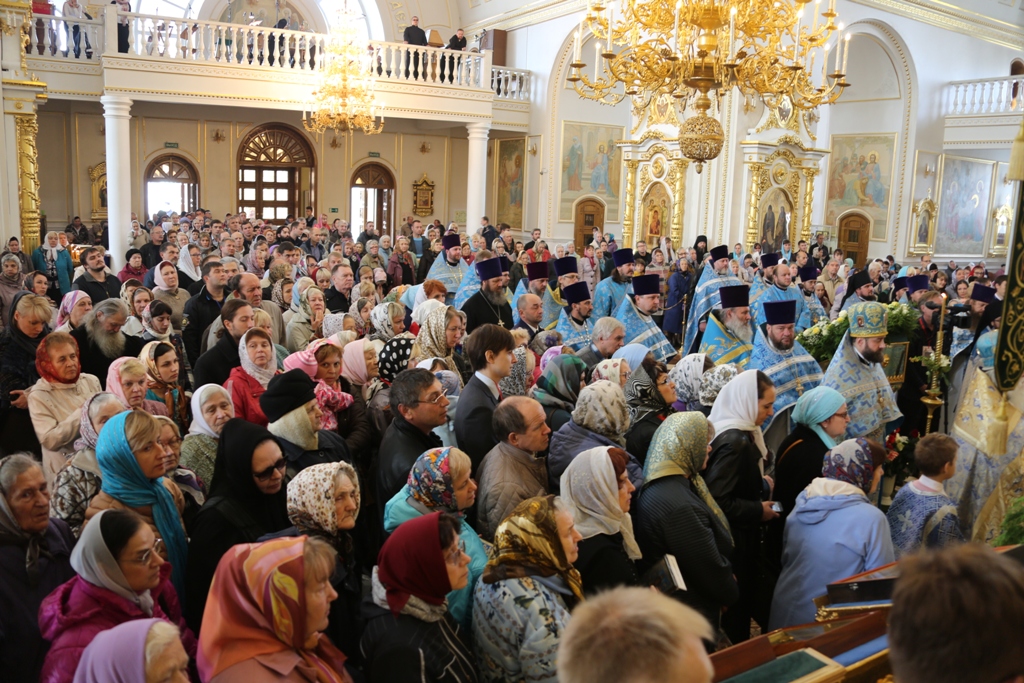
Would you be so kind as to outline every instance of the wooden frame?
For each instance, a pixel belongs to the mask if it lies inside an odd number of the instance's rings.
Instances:
[[[944,227],[942,234],[937,231],[933,254],[942,257],[980,259],[984,257],[989,247],[991,238],[988,234],[988,225],[991,215],[994,183],[998,162],[990,160],[942,154],[937,184],[939,189],[936,201],[938,218],[937,227]],[[984,223],[980,246],[974,251],[968,251],[963,248],[948,250],[939,250],[938,237],[945,237],[952,232],[946,229],[946,215],[949,211],[947,192],[945,188],[950,162],[958,162],[964,164],[973,164],[986,168],[987,178],[980,178],[976,181],[982,189],[977,192],[987,191],[987,195],[984,199],[985,208],[980,212]],[[981,204],[981,197],[976,198],[976,207]]]
[[[889,381],[894,390],[903,384],[906,378],[906,368],[909,352],[909,342],[894,342],[886,344],[884,370]]]
[[[88,172],[91,183],[91,212],[90,217],[92,221],[96,221],[107,220],[108,214],[107,179],[106,166],[105,162],[102,162],[95,166],[88,167]]]
[[[425,172],[420,180],[413,182],[413,214],[423,217],[433,215],[434,211],[434,190],[435,184],[429,180]]]
[[[911,254],[930,254],[934,251],[935,235],[937,220],[937,208],[935,203],[931,198],[931,189],[928,189],[928,197],[914,203],[912,211],[911,228],[913,237]]]

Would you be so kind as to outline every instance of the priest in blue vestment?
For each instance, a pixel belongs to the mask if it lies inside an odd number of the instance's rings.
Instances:
[[[795,327],[797,334],[821,322],[829,322],[829,316],[815,293],[815,287],[818,275],[817,268],[812,265],[803,267],[799,271],[799,277],[798,290],[801,295],[803,303],[802,313],[796,323]]]
[[[774,278],[776,269],[781,259],[780,255],[775,253],[762,254],[761,261],[761,270],[760,275],[756,276],[750,290],[749,301],[752,306],[770,286],[774,286]]]
[[[704,354],[717,365],[736,364],[741,371],[746,369],[752,350],[753,331],[748,302],[749,288],[745,285],[734,285],[720,288],[719,295],[721,308],[712,310],[708,316],[707,323],[699,348],[699,353]]]
[[[631,281],[634,265],[634,259],[633,252],[628,249],[618,249],[612,253],[614,267],[610,277],[603,277],[598,283],[593,294],[594,311],[592,315],[596,318],[612,316],[630,291]]]
[[[660,308],[660,276],[654,274],[633,277],[633,294],[627,295],[613,316],[622,322],[626,327],[625,344],[642,344],[650,349],[656,360],[664,363],[673,362],[678,355],[651,316]]]
[[[588,284],[584,282],[578,282],[565,287],[562,292],[566,305],[560,313],[555,330],[561,334],[563,346],[569,346],[575,353],[591,345],[593,329],[590,319],[592,315],[593,306]]]
[[[578,267],[578,261],[573,255],[553,260],[553,265],[557,281],[555,286],[548,285],[543,298],[543,307],[544,315],[541,326],[547,330],[554,329],[557,323],[560,312],[567,305],[562,295],[563,288],[575,283],[579,280]]]
[[[847,430],[847,438],[867,438],[884,444],[886,425],[902,417],[884,369],[887,327],[887,311],[885,305],[875,302],[861,302],[849,307],[848,312],[850,325],[826,370],[822,384],[838,391],[846,401],[850,418]]]
[[[537,261],[526,264],[527,277],[520,279],[512,298],[511,304],[513,309],[514,324],[518,325],[520,321],[518,309],[518,301],[520,296],[527,293],[533,293],[543,300],[548,281],[548,267],[545,261]]]
[[[744,284],[739,278],[730,274],[729,267],[729,248],[721,244],[710,251],[710,266],[705,264],[696,287],[690,316],[687,322],[683,345],[680,351],[685,355],[694,352],[700,345],[700,338],[710,312],[720,304],[719,290],[724,287]]]
[[[763,308],[765,303],[776,301],[794,301],[796,305],[796,320],[800,320],[803,313],[804,302],[798,286],[792,284],[793,277],[791,267],[786,264],[780,264],[775,270],[773,286],[767,286],[759,298],[751,304],[750,311],[755,327],[765,323]]]
[[[446,304],[452,305],[463,278],[469,270],[468,265],[462,260],[461,251],[461,241],[459,235],[454,233],[446,235],[442,238],[443,251],[433,263],[428,273],[428,278],[440,281],[446,287]]]

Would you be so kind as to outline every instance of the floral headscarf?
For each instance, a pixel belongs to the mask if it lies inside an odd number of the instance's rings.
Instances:
[[[709,432],[709,422],[701,412],[689,411],[668,416],[653,436],[644,465],[644,484],[666,476],[681,475],[689,479],[700,497],[727,531],[731,533],[729,522],[708,489],[700,473],[706,460]]]
[[[353,495],[356,506],[356,516],[360,505],[360,491],[358,477],[352,465],[343,461],[335,463],[328,463],[315,465],[305,468],[287,484],[287,507],[289,519],[301,533],[320,532],[332,535],[337,533],[336,507],[334,501],[335,479],[340,469],[356,488]]]
[[[300,296],[299,301],[299,310],[295,315],[301,316],[299,320],[311,321],[313,317],[313,314],[309,300],[309,296],[313,291],[322,292],[314,283],[305,289]]]
[[[372,340],[380,340],[386,342],[392,339],[395,335],[393,324],[393,319],[400,315],[404,315],[404,307],[397,303],[392,302],[379,304],[372,309],[370,316],[370,321],[373,331],[368,338]]]
[[[344,330],[344,319],[346,314],[340,313],[328,313],[324,317],[322,328],[322,333],[325,338],[329,338]]]
[[[433,511],[437,510],[451,513],[462,517],[463,513],[459,511],[454,491],[454,484],[450,470],[450,459],[451,447],[430,449],[418,457],[411,469],[403,493]]]
[[[559,576],[564,580],[578,601],[583,599],[582,581],[579,573],[566,558],[557,527],[555,501],[555,496],[529,498],[521,502],[497,528],[492,558],[487,564],[482,577],[483,583],[490,584],[507,579],[531,576]]]
[[[825,454],[822,474],[824,478],[846,482],[859,488],[866,493],[870,490],[874,471],[873,459],[866,439],[858,438],[845,440]]]
[[[550,362],[555,358],[562,354],[563,345],[559,344],[548,348],[541,356],[539,364],[539,371],[543,374]]]
[[[158,333],[153,326],[153,316],[151,310],[152,302],[149,303],[143,311],[141,318],[143,328],[156,340],[167,342],[172,334],[172,329],[169,325],[167,329],[164,333]]]
[[[571,418],[577,425],[603,436],[625,447],[625,435],[631,424],[626,400],[622,390],[618,385],[604,379],[581,389]]]
[[[120,300],[125,303],[129,312],[129,317],[132,317],[136,315],[134,306],[132,300],[135,291],[140,285],[134,285],[129,293],[128,282],[122,284],[120,291]]]
[[[76,384],[81,374],[81,359],[77,341],[72,337],[69,342],[75,347],[77,370],[73,379],[69,381],[64,380],[57,375],[49,354],[50,347],[52,346],[52,339],[47,335],[36,348],[35,363],[35,367],[37,372],[41,378],[52,384],[64,384],[71,385]]]
[[[378,355],[379,378],[389,384],[394,381],[398,374],[407,368],[415,340],[412,335],[403,333],[386,342]]]
[[[64,295],[59,306],[58,311],[56,326],[60,327],[70,320],[71,313],[73,308],[81,299],[88,299],[91,303],[91,297],[85,292],[81,290],[74,290]]]
[[[276,281],[273,285],[271,295],[271,301],[280,307],[283,312],[290,308],[290,302],[286,302],[283,293],[285,284],[295,284],[290,278],[283,278]]]
[[[188,405],[184,390],[178,383],[178,375],[170,384],[161,380],[158,373],[156,354],[157,348],[162,344],[170,347],[175,354],[174,346],[166,342],[158,341],[151,341],[146,344],[139,355],[139,359],[146,365],[148,378],[148,390],[160,396],[170,415],[174,417],[179,426],[185,426],[189,425],[188,414]]]
[[[646,369],[642,365],[632,371],[627,380],[623,390],[629,407],[630,419],[632,424],[636,424],[653,412],[663,416],[671,412],[671,408],[666,402]]]
[[[606,359],[597,364],[594,369],[592,375],[592,382],[604,380],[610,381],[621,387],[621,374],[622,366],[625,365],[628,373],[629,369],[628,362],[623,359]]]
[[[532,397],[545,406],[553,408],[560,408],[570,412],[575,408],[580,391],[581,382],[587,369],[584,361],[575,355],[556,355],[542,371],[532,392]]]
[[[700,385],[704,370],[706,354],[696,353],[685,356],[669,373],[669,377],[675,386],[678,401],[684,404],[691,409],[699,409]]]
[[[100,397],[113,396],[111,392],[99,392],[88,398],[81,408],[81,417],[79,425],[79,437],[75,442],[73,447],[77,451],[81,451],[87,449],[95,449],[98,435],[92,424],[89,413],[94,402]]]
[[[499,389],[504,397],[515,396],[525,396],[527,392],[527,353],[531,353],[524,347],[520,346],[513,349],[514,361],[511,367],[511,371],[509,375],[499,381]]]
[[[715,367],[703,374],[700,381],[699,400],[701,405],[707,407],[711,407],[723,387],[740,373],[739,368],[734,364],[715,365]]]
[[[446,317],[449,309],[455,311],[454,307],[446,306],[435,310],[428,315],[422,324],[416,340],[422,356],[431,356],[442,358],[449,369],[458,374],[460,370],[454,360],[453,351],[447,347],[446,336]]]
[[[623,537],[623,545],[630,559],[640,559],[642,555],[635,539],[631,517],[628,512],[623,512],[619,504],[619,480],[608,452],[610,447],[601,446],[578,453],[563,473],[560,482],[561,497],[573,511],[576,530],[586,539],[599,535],[610,535],[621,533]]]

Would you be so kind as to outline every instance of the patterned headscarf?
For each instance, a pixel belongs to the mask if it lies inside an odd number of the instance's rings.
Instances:
[[[416,338],[409,334],[404,333],[391,339],[385,343],[378,355],[379,378],[390,384],[400,372],[408,368],[409,361]]]
[[[120,300],[125,303],[129,312],[129,316],[131,317],[136,315],[132,299],[134,292],[138,287],[138,285],[134,286],[130,293],[128,289],[128,281],[122,284],[120,291]]]
[[[622,533],[624,547],[631,560],[640,559],[642,555],[635,539],[631,517],[628,512],[623,512],[619,504],[619,491],[620,483],[608,452],[610,447],[603,446],[590,449],[577,454],[562,475],[560,482],[561,497],[573,511],[576,530],[586,539],[602,534],[607,535]]]
[[[176,355],[173,345],[166,342],[152,341],[146,344],[139,355],[139,359],[146,365],[148,378],[148,390],[160,396],[169,413],[181,427],[188,424],[188,405],[184,390],[178,383],[178,375],[170,384],[161,380],[158,373],[156,354],[157,348],[162,344],[170,347]],[[178,394],[175,399],[175,390]]]
[[[284,297],[284,286],[287,284],[295,284],[290,278],[283,278],[276,281],[273,285],[271,293],[271,301],[279,306],[284,312],[290,308],[290,302],[287,302]]]
[[[66,381],[57,375],[49,354],[50,347],[53,345],[51,335],[46,335],[36,348],[35,365],[36,370],[41,378],[52,384],[66,384],[71,385],[76,384],[81,374],[81,359],[78,345],[76,340],[72,337],[69,339],[75,350],[76,358],[77,370],[73,379],[69,381]]]
[[[336,477],[340,469],[356,488],[353,495],[356,506],[355,516],[357,516],[360,503],[360,491],[358,477],[353,467],[345,461],[334,463],[328,463],[311,466],[304,469],[289,482],[287,488],[287,508],[289,519],[301,533],[319,532],[334,536],[338,530],[334,497]]]
[[[570,412],[575,408],[580,392],[581,383],[586,370],[586,363],[577,356],[562,354],[552,359],[542,371],[532,392],[532,397],[545,406],[553,408],[561,408]]]
[[[142,325],[147,332],[157,340],[167,342],[172,334],[172,327],[168,326],[167,330],[163,333],[158,333],[153,326],[153,317],[151,309],[153,301],[144,308],[141,318]]]
[[[56,326],[60,327],[70,320],[72,310],[77,303],[83,299],[88,299],[91,303],[91,297],[85,292],[81,290],[74,290],[64,295],[59,306]]]
[[[707,407],[712,407],[722,388],[740,373],[739,367],[734,364],[715,365],[715,367],[703,374],[701,378],[699,393],[699,400],[701,405]]]
[[[447,347],[446,336],[446,317],[450,308],[453,312],[455,307],[445,306],[435,310],[428,315],[421,326],[416,341],[419,347],[421,356],[432,356],[442,358],[449,369],[459,375],[459,369],[454,360],[453,351]]]
[[[541,356],[539,366],[540,372],[542,373],[546,370],[549,363],[555,358],[562,354],[563,345],[560,344],[549,347]]]
[[[303,316],[299,320],[311,321],[313,317],[313,313],[309,299],[311,293],[315,291],[322,293],[322,291],[315,285],[311,285],[304,290],[299,299],[299,310],[295,315]]]
[[[322,333],[325,338],[329,338],[344,330],[344,321],[346,313],[327,313],[324,317],[322,328]]]
[[[304,588],[306,584],[304,558],[305,536],[275,539],[262,543],[236,545],[224,555],[213,578],[199,642],[197,662],[202,680],[210,680],[235,664],[263,655],[288,652],[296,653],[315,674],[317,683],[342,683],[350,680],[344,669],[345,656],[320,632],[306,638],[307,606]]]
[[[437,510],[463,516],[459,510],[455,496],[454,485],[450,470],[450,459],[451,447],[431,449],[418,456],[411,469],[403,492],[406,497],[411,497],[432,511]]]
[[[404,307],[397,303],[392,302],[390,303],[383,303],[376,306],[371,310],[370,321],[373,331],[368,338],[372,340],[380,340],[386,342],[392,339],[395,335],[393,324],[393,319],[400,315],[404,315]]]
[[[579,573],[567,559],[559,536],[556,519],[555,496],[528,498],[518,505],[498,527],[495,536],[492,559],[488,562],[482,577],[483,583],[492,584],[506,579],[530,576],[559,576],[564,579],[578,601],[583,599],[582,581]]]
[[[650,414],[655,413],[663,416],[671,412],[671,408],[665,401],[658,388],[644,367],[640,366],[633,370],[627,379],[624,392],[629,408],[631,424],[636,424]]]
[[[442,385],[445,395],[449,397],[455,397],[459,396],[462,387],[461,382],[461,377],[456,373],[450,370],[442,370],[434,373],[435,376]]]
[[[866,439],[860,438],[847,440],[825,453],[822,473],[823,478],[841,481],[851,484],[861,489],[866,493],[870,490],[874,471],[872,456]]]
[[[94,428],[90,418],[89,413],[94,402],[101,397],[114,396],[114,394],[107,392],[99,392],[88,398],[81,408],[81,416],[79,424],[79,437],[75,442],[73,447],[77,451],[81,451],[87,449],[95,449],[98,437],[98,433]]]
[[[577,425],[603,436],[625,447],[625,435],[631,424],[626,400],[622,390],[618,385],[604,379],[581,389],[571,418]]]
[[[255,379],[266,390],[270,380],[278,373],[276,353],[271,342],[271,347],[268,362],[269,367],[265,368],[258,366],[249,358],[246,346],[249,331],[246,331],[240,340],[238,349],[240,364],[244,372]]]
[[[621,371],[623,364],[629,372],[628,362],[623,359],[606,359],[597,364],[594,369],[592,375],[592,382],[604,380],[610,381],[622,387],[621,378]]]
[[[445,308],[445,303],[434,299],[429,299],[417,304],[416,304],[412,312],[412,321],[419,325],[423,325],[427,316],[434,311],[440,308]]]
[[[699,496],[725,528],[732,533],[727,519],[709,491],[701,475],[708,452],[709,422],[701,412],[691,411],[669,415],[653,436],[644,465],[644,484],[666,476],[681,475],[690,480]]]
[[[706,354],[696,353],[685,356],[669,373],[669,377],[675,386],[677,400],[691,409],[698,409],[700,396],[699,396],[701,380],[704,373]]]
[[[527,353],[531,353],[524,347],[520,346],[513,349],[514,361],[509,375],[499,381],[499,389],[504,397],[515,396],[525,396],[527,392]]]

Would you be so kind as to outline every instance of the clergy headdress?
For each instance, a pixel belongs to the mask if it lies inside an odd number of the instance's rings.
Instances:
[[[510,270],[511,262],[509,258],[504,255],[499,256],[501,264],[501,269],[502,273],[508,273]]]
[[[502,275],[500,256],[480,261],[476,261],[474,265],[481,282],[495,278],[500,278]]]
[[[660,276],[656,274],[636,276],[632,278],[633,292],[635,296],[640,296],[660,293]]]
[[[712,262],[717,261],[723,259],[727,259],[729,256],[729,247],[725,245],[721,245],[714,248],[710,250],[711,258]]]
[[[593,299],[586,282],[578,282],[571,285],[564,287],[562,291],[562,296],[568,307],[569,306]]]
[[[457,234],[454,233],[450,234],[446,234],[442,239],[442,245],[444,250],[446,251],[452,248],[461,246],[461,237]]]
[[[892,282],[892,288],[894,292],[907,288],[907,282],[908,278],[904,276],[895,278]]]
[[[799,277],[802,282],[808,282],[816,280],[818,276],[818,271],[816,267],[812,265],[799,268]]]
[[[907,283],[908,289],[911,294],[915,292],[929,289],[931,284],[928,275],[916,275],[908,278]]]
[[[852,293],[864,286],[872,283],[869,272],[866,270],[862,270],[855,273],[849,278],[846,292]]]
[[[612,255],[615,267],[620,267],[634,262],[633,252],[629,249],[624,248],[615,250]]]
[[[741,308],[749,306],[749,287],[746,285],[738,285],[734,286],[729,286],[720,288],[719,293],[720,293],[721,305],[723,309],[734,308]]]
[[[529,281],[548,278],[548,266],[546,262],[542,261],[535,261],[527,264],[526,268],[527,272],[527,277]]]
[[[995,297],[996,291],[994,288],[983,285],[977,283],[973,283],[970,299],[976,301],[987,304],[992,302]]]
[[[764,268],[772,267],[778,265],[781,259],[781,255],[776,253],[772,253],[768,254],[762,254],[760,261],[761,267]]]
[[[796,300],[785,300],[781,301],[765,302],[763,305],[765,318],[768,325],[786,325],[795,323],[796,317]]]
[[[578,273],[578,261],[575,256],[566,256],[568,257],[559,258],[554,261],[554,267],[557,278],[572,273]]]
[[[877,302],[860,302],[850,306],[848,310],[849,322],[849,333],[852,338],[874,338],[885,337],[887,333],[887,314],[885,305]]]

